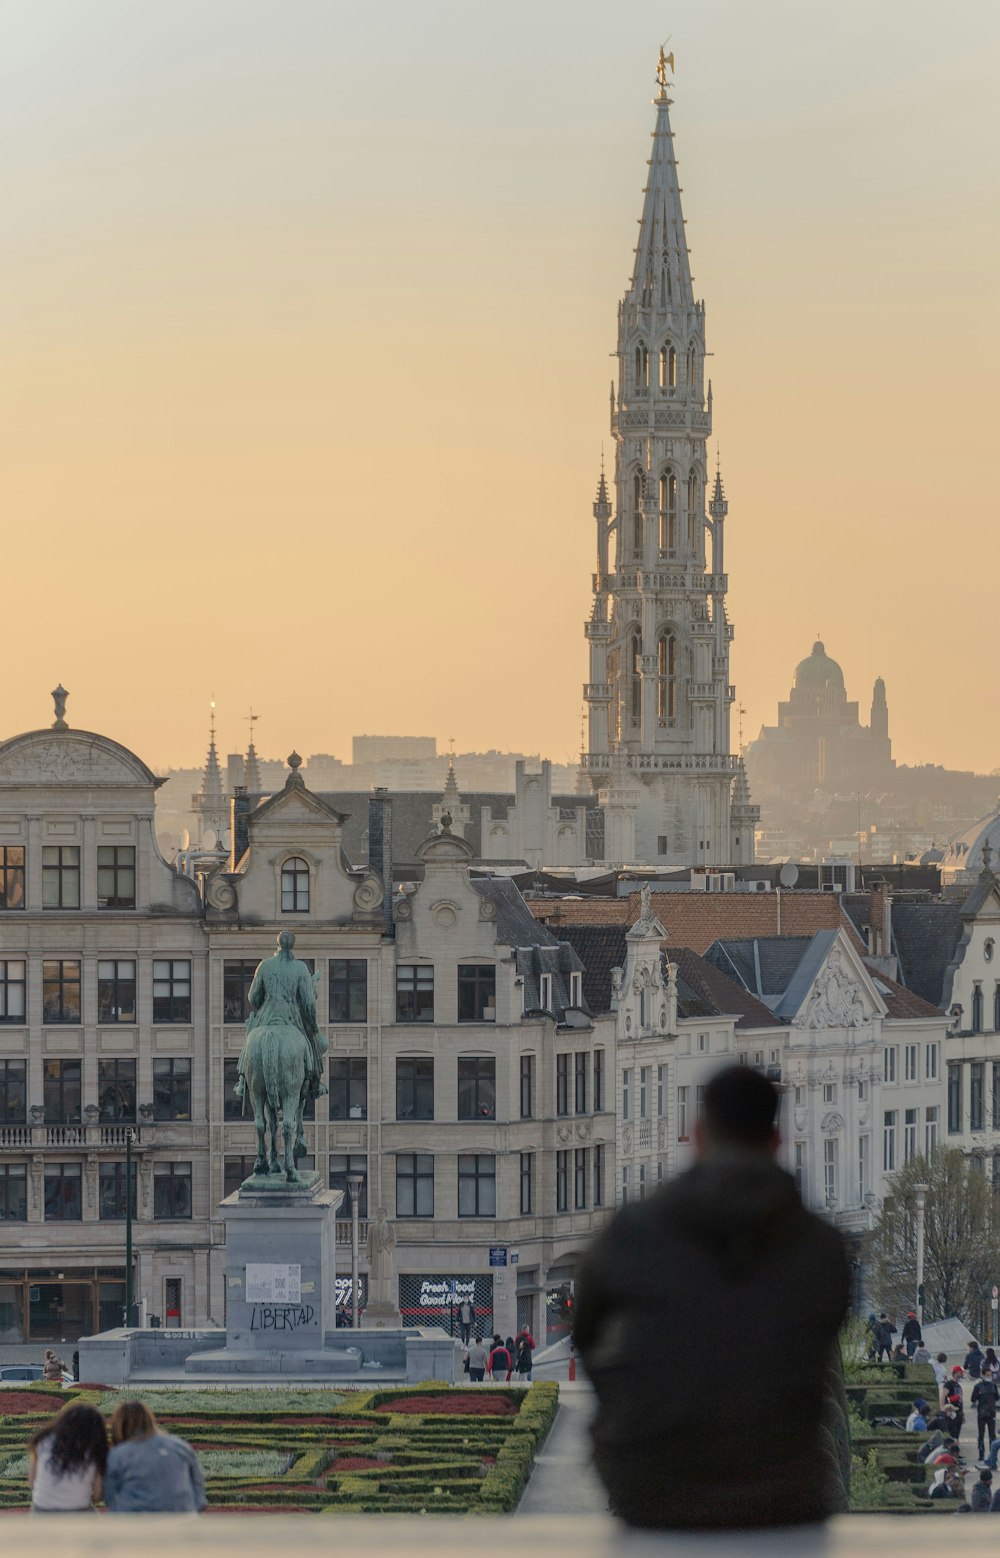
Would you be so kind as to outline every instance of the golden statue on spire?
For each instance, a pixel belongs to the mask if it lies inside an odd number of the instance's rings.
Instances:
[[[661,91],[661,95],[665,96],[667,87],[667,66],[669,65],[671,73],[675,72],[674,52],[669,54],[665,53],[665,44],[660,45],[656,75]]]

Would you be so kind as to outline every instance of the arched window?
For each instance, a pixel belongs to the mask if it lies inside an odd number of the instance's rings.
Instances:
[[[635,378],[636,390],[640,391],[648,388],[649,375],[648,350],[644,343],[640,342],[635,349]]]
[[[693,340],[689,345],[687,356],[688,385],[691,390],[696,389],[697,358],[696,344]]]
[[[308,912],[310,905],[310,877],[308,865],[301,857],[291,857],[284,862],[281,871],[281,907],[283,913]]]
[[[675,474],[671,471],[665,471],[660,478],[659,512],[660,524],[660,551],[670,553],[676,550],[677,534],[677,482]]]
[[[975,983],[972,998],[972,1024],[971,1031],[975,1034],[982,1033],[983,1015],[983,998],[981,984]]]
[[[697,553],[699,545],[699,534],[702,518],[702,505],[700,479],[697,471],[693,470],[689,476],[687,490],[688,534],[688,540],[689,548],[692,553]]]
[[[666,630],[660,635],[657,646],[658,706],[658,717],[662,720],[675,719],[677,711],[677,639],[673,632]]]
[[[677,354],[675,348],[668,343],[661,347],[659,358],[659,387],[662,392],[669,392],[676,388],[677,380]]]
[[[633,478],[633,554],[635,558],[641,558],[643,547],[643,533],[642,510],[644,487],[643,477],[641,471],[636,471]]]
[[[637,726],[641,720],[641,672],[640,668],[641,646],[641,636],[637,627],[629,632],[628,641],[627,675],[629,679],[629,695],[628,702],[630,722]]]

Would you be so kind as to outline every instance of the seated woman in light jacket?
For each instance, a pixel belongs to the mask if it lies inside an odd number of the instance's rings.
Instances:
[[[111,1512],[198,1512],[206,1507],[204,1477],[196,1454],[184,1440],[163,1432],[149,1408],[140,1401],[127,1401],[116,1407],[111,1422],[112,1447],[108,1455],[104,1481],[104,1501]]]

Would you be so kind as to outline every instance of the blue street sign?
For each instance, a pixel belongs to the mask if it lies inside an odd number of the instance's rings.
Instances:
[[[492,1267],[505,1267],[507,1264],[507,1247],[490,1247],[489,1254],[489,1265]]]

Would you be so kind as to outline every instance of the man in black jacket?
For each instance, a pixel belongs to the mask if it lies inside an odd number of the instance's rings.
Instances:
[[[574,1337],[599,1399],[592,1431],[595,1461],[615,1511],[633,1526],[673,1528],[773,1526],[819,1520],[845,1506],[831,1381],[838,1377],[837,1335],[848,1305],[849,1270],[841,1237],[830,1225],[804,1210],[792,1178],[776,1165],[778,1094],[772,1083],[748,1067],[729,1067],[708,1083],[696,1136],[699,1158],[695,1166],[642,1202],[625,1205],[592,1244],[578,1269]],[[755,1409],[719,1438],[720,1411],[735,1401],[731,1341],[739,1336],[738,1395]]]

